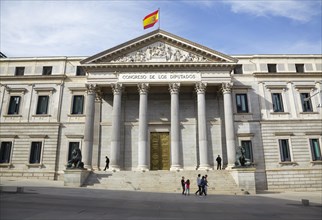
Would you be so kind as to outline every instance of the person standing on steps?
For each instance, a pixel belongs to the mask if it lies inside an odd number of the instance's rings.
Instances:
[[[217,158],[216,157],[217,165],[217,171],[218,169],[221,170],[221,162],[222,160],[219,154]]]
[[[185,182],[184,177],[183,175],[181,181],[182,191],[182,195],[186,194],[185,193]]]
[[[197,182],[198,189],[195,193],[196,196],[199,192],[200,195],[201,191],[201,180],[200,176],[202,175],[198,174],[197,181]]]
[[[108,157],[106,155],[106,164],[104,170],[105,172],[107,168],[108,170],[109,168],[109,162],[110,162]]]

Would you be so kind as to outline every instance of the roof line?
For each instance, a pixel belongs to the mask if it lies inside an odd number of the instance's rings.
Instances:
[[[144,38],[151,36],[161,31],[158,29],[156,30],[155,30],[146,34],[140,36],[131,40],[130,40],[118,45],[111,48],[103,51],[99,53],[85,59],[80,62],[82,64],[83,64],[90,61],[95,59],[105,54],[117,49],[133,43]]]
[[[121,48],[142,40],[150,37],[157,34],[162,34],[170,38],[181,41],[186,44],[190,44],[191,46],[198,47],[201,49],[211,53],[217,54],[219,58],[224,58],[229,60],[233,62],[239,61],[235,58],[219,52],[210,48],[204,46],[186,39],[170,33],[160,29],[158,29],[138,37],[126,42],[106,50],[87,58],[81,61],[81,65],[95,60],[100,58],[106,54],[107,54],[113,51],[121,49]]]

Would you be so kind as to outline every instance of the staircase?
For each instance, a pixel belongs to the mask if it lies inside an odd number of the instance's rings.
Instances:
[[[181,182],[182,175],[186,180],[189,179],[191,183],[190,188],[190,193],[194,195],[198,188],[196,183],[197,175],[199,174],[204,175],[208,175],[208,194],[242,194],[242,191],[238,187],[229,172],[224,170],[202,171],[182,171],[178,172],[174,171],[158,171],[148,171],[144,172],[138,171],[120,171],[116,172],[108,171],[95,171],[89,176],[84,185],[89,188],[99,189],[118,190],[138,191],[155,192],[182,193]]]

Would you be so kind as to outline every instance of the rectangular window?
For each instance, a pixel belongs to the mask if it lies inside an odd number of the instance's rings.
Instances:
[[[304,73],[304,64],[295,64],[296,72],[299,73]]]
[[[245,158],[251,160],[249,161],[253,162],[252,144],[250,140],[246,140],[248,141],[241,141],[241,145],[243,149],[244,147],[245,153]]]
[[[319,140],[317,139],[310,139],[310,146],[312,155],[312,159],[313,161],[322,160],[321,153],[320,145],[319,144]]]
[[[272,97],[273,111],[276,112],[284,112],[282,97],[282,94],[280,93],[272,93]]]
[[[39,96],[38,98],[37,109],[36,114],[47,114],[48,106],[49,96]]]
[[[234,74],[243,74],[243,72],[242,65],[237,65],[234,69]]]
[[[301,100],[302,106],[303,113],[304,112],[313,112],[313,111],[310,95],[309,93],[300,93]]]
[[[16,67],[15,70],[15,76],[23,76],[24,75],[25,67]]]
[[[79,147],[79,142],[69,142],[68,157],[68,161],[72,159],[72,153],[74,149],[78,149]]]
[[[73,97],[72,110],[72,114],[83,114],[84,97],[85,96],[80,95],[76,95],[74,96]]]
[[[43,68],[42,75],[51,75],[52,73],[52,66],[44,66]]]
[[[77,66],[76,72],[76,76],[85,76],[86,75],[84,70],[81,66]]]
[[[11,96],[10,99],[8,111],[8,115],[17,115],[19,114],[19,110],[21,97],[19,96]]]
[[[42,142],[32,142],[31,147],[29,162],[31,164],[35,164],[40,163],[42,146]]]
[[[1,142],[0,155],[0,163],[9,163],[10,161],[11,152],[12,142]]]
[[[281,159],[282,162],[291,161],[291,158],[289,146],[288,139],[280,139],[279,142],[280,153]]]
[[[276,64],[267,64],[268,72],[271,73],[276,73],[277,71]]]
[[[247,94],[236,94],[236,100],[237,112],[240,113],[248,113],[248,109]]]

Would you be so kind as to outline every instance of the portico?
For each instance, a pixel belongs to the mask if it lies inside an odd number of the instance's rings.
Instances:
[[[220,53],[173,36],[166,32],[159,30],[134,40],[121,48],[114,48],[84,60],[82,63],[88,74],[88,84],[99,89],[112,110],[111,124],[104,122],[104,110],[102,110],[102,147],[101,151],[105,154],[110,156],[110,168],[114,170],[150,170],[152,166],[167,167],[171,170],[193,169],[204,170],[214,169],[214,155],[221,154],[228,163],[228,167],[232,167],[235,160],[235,149],[231,94],[227,88],[232,86],[230,74],[236,63],[235,59]],[[158,132],[163,134],[163,143],[156,148],[156,138],[151,138],[153,134]],[[86,124],[90,125],[96,116],[89,113],[86,117]],[[88,98],[86,109],[93,110],[93,103]],[[90,140],[92,135],[87,131],[84,137]],[[90,159],[85,166],[91,167]],[[168,142],[169,148],[161,146]],[[152,165],[159,163],[164,165]]]
[[[112,116],[111,133],[101,135],[110,135],[110,152],[106,153],[110,156],[110,168],[116,170],[121,170],[125,169],[122,153],[126,152],[123,146],[128,139],[133,147],[137,144],[137,165],[132,164],[134,170],[151,170],[151,147],[152,149],[151,135],[153,132],[157,133],[168,132],[170,149],[169,162],[170,170],[176,170],[185,169],[184,151],[189,147],[188,151],[195,153],[195,168],[201,170],[213,169],[214,165],[213,155],[209,155],[218,142],[225,140],[227,143],[221,143],[221,146],[227,146],[227,153],[228,167],[231,167],[230,163],[234,164],[235,158],[235,148],[233,136],[233,119],[232,111],[225,110],[232,106],[230,94],[224,89],[224,95],[220,92],[215,91],[221,89],[226,87],[226,83],[223,87],[220,85],[210,85],[211,91],[206,95],[207,83],[197,83],[194,85],[186,85],[182,86],[178,83],[171,83],[167,86],[142,83],[137,84],[137,94],[132,93],[135,88],[134,84],[128,86],[119,83],[111,84],[111,89],[113,96]],[[214,121],[209,120],[209,114],[206,113],[208,99],[205,97],[209,94],[223,98],[225,115],[224,123],[220,124],[220,127],[226,127],[226,139],[220,138],[216,140],[212,140],[211,146],[209,146],[208,139],[209,127],[213,126]],[[124,103],[124,97],[129,94],[138,97],[138,113],[136,121],[129,122],[124,119],[124,112],[131,111],[125,107],[129,105]],[[163,100],[170,109],[165,109],[165,106],[154,106],[160,87],[162,91],[168,89],[167,94],[163,93]],[[187,137],[184,130],[185,125],[189,127],[193,126],[193,132],[187,135],[191,135],[195,138],[194,142],[189,144],[182,139]],[[184,110],[195,114],[188,122],[184,122],[180,107],[180,103],[185,103]],[[137,136],[130,139],[124,136],[124,129],[131,131],[129,124],[136,127],[138,131]],[[156,108],[161,108],[160,115],[165,116],[156,121],[153,115]],[[86,118],[89,127],[94,120],[94,115],[89,114]],[[87,102],[87,109],[93,109],[93,102]],[[94,139],[87,132],[84,137],[89,140]],[[86,166],[91,167],[90,160],[84,160]],[[87,143],[88,150],[85,152],[92,152],[91,146]],[[180,89],[183,89],[182,96],[184,100],[180,100]],[[217,149],[217,152],[224,153],[224,149]],[[191,103],[190,109],[185,102]],[[127,95],[124,95],[124,91],[128,91]],[[188,95],[192,100],[187,100]],[[232,116],[226,116],[230,112]],[[137,143],[133,143],[136,138]],[[151,98],[147,97],[152,94]],[[212,90],[215,93],[211,94]],[[218,100],[215,102],[222,102]]]

